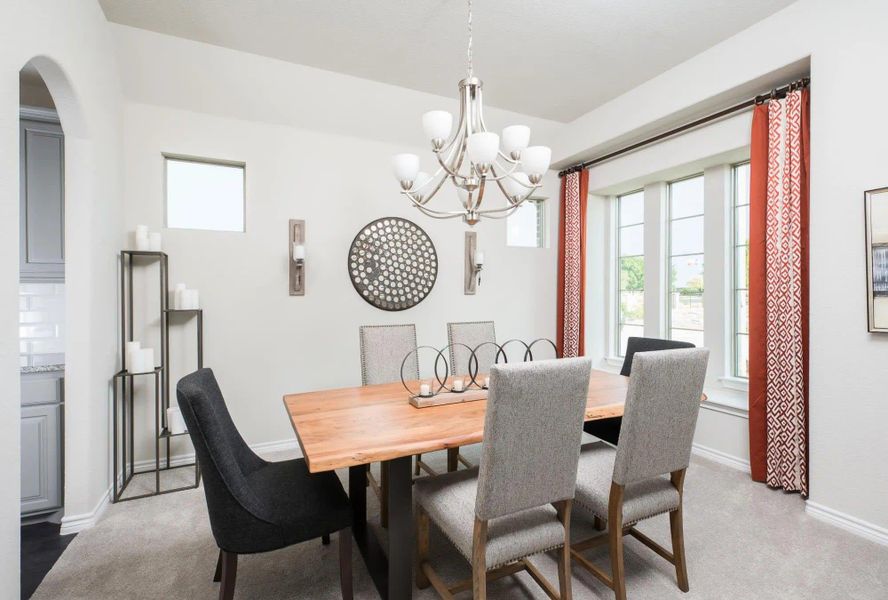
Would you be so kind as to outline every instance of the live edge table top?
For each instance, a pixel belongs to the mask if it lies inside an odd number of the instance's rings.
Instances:
[[[285,395],[283,400],[310,472],[321,472],[482,442],[487,400],[483,400],[423,408],[416,408],[409,403],[408,395],[401,382],[388,384],[354,387]],[[629,378],[593,369],[591,373],[585,416],[586,421],[622,416]]]

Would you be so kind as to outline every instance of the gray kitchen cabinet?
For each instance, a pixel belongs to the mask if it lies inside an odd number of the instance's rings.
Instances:
[[[47,121],[21,118],[20,124],[20,272],[22,281],[51,281],[64,279],[64,138],[60,124]],[[49,115],[40,115],[48,120]]]
[[[21,511],[22,515],[50,511],[61,507],[62,502],[61,455],[61,404],[56,404],[23,406],[21,416]]]

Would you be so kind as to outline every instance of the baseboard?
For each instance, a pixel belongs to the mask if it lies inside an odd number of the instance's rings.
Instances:
[[[292,439],[282,440],[252,444],[249,446],[253,451],[261,454],[295,450],[299,450],[299,446],[296,440]],[[171,457],[170,462],[170,467],[177,467],[192,464],[195,459],[194,451],[182,454],[176,454]],[[147,460],[135,461],[134,468],[137,473],[144,471],[152,471],[155,465],[154,459],[145,459]],[[161,459],[161,465],[165,464],[165,460]]]
[[[78,532],[91,527],[95,525],[107,509],[110,503],[112,492],[110,487],[102,496],[92,511],[85,513],[74,515],[64,515],[61,520],[60,535],[66,535]]]
[[[697,444],[693,444],[692,449],[693,454],[713,461],[718,463],[741,471],[746,473],[750,473],[750,465],[749,461],[737,457],[715,449]]]
[[[888,529],[873,524],[808,500],[805,504],[805,512],[812,517],[884,546],[888,546]]]

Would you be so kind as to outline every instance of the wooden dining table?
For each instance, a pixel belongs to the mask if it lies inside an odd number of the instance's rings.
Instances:
[[[397,600],[410,598],[413,590],[412,569],[414,550],[412,507],[412,456],[447,449],[449,468],[456,469],[456,454],[459,447],[483,441],[486,399],[468,402],[420,408],[411,405],[404,385],[396,383],[326,390],[285,395],[283,400],[309,470],[313,473],[349,468],[349,495],[353,513],[353,535],[380,596],[385,599]],[[622,416],[629,377],[592,369],[585,413],[586,421]],[[366,476],[369,463],[384,462],[388,469],[386,488],[388,492],[388,556],[367,526]]]

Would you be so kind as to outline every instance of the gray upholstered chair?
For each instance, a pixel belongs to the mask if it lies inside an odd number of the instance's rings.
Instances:
[[[417,338],[414,324],[393,325],[361,326],[359,330],[361,358],[362,385],[373,385],[400,381],[402,364],[404,369],[403,374],[405,380],[414,380],[419,378],[419,368],[418,353],[414,352],[410,359],[404,364],[405,357],[412,351],[417,350]],[[368,468],[368,483],[380,499],[380,518],[382,526],[386,528],[388,521],[388,498],[384,490],[387,488],[388,470],[384,462],[380,469],[380,482],[376,480]],[[417,454],[416,459],[415,474],[419,474],[421,468],[431,475],[437,474]]]
[[[587,445],[581,451],[575,501],[581,510],[589,512],[597,521],[607,520],[608,533],[574,544],[571,554],[576,561],[614,590],[617,600],[625,600],[626,594],[623,561],[623,535],[631,535],[674,564],[679,588],[686,593],[689,589],[684,548],[683,525],[683,486],[701,400],[709,353],[707,349],[692,348],[635,354],[618,448],[599,442]],[[672,553],[633,528],[639,521],[666,513],[670,516]],[[581,552],[604,543],[609,544],[612,572],[610,576],[590,562]]]
[[[450,368],[452,376],[469,377],[472,369],[476,368],[477,383],[482,384],[484,375],[489,373],[491,366],[496,363],[497,354],[496,343],[495,325],[493,321],[477,321],[473,322],[449,322],[447,325],[448,343],[450,347]],[[458,463],[462,463],[466,468],[473,468],[472,464],[459,452],[459,448],[448,449],[448,471],[456,470]],[[471,353],[468,347],[475,351],[478,364],[470,366]]]
[[[418,557],[416,584],[422,589],[432,584],[441,596],[447,598],[455,592],[473,589],[475,600],[486,598],[486,582],[525,569],[553,598],[570,599],[570,517],[591,365],[585,357],[490,367],[491,379],[479,469],[466,470],[415,480]],[[472,566],[472,579],[447,587],[428,562],[430,520],[434,521]],[[560,595],[525,557],[558,548]]]
[[[683,348],[693,348],[694,344],[681,341],[655,338],[639,337],[628,337],[624,360],[620,374],[624,376],[630,376],[634,357],[636,353]],[[616,418],[594,420],[585,423],[584,430],[591,435],[616,446],[618,444],[622,420],[621,416]]]

